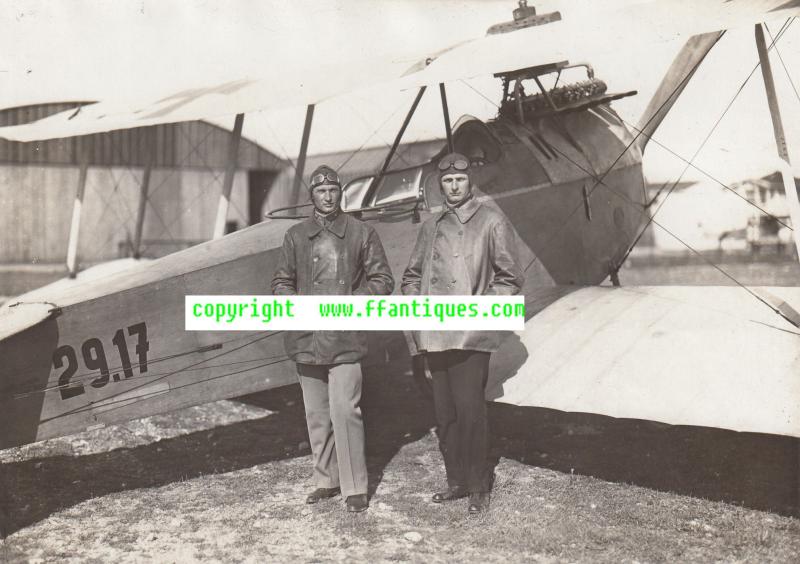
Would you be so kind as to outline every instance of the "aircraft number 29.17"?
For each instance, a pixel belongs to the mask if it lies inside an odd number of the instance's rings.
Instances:
[[[55,350],[52,357],[53,367],[57,369],[66,367],[57,380],[62,401],[86,393],[83,384],[77,383],[71,384],[71,379],[79,369],[79,362],[75,349],[69,345],[62,345]],[[112,378],[115,383],[121,380],[119,373],[110,374],[109,364],[106,357],[102,341],[98,338],[92,337],[83,342],[80,351],[85,367],[90,371],[100,370],[100,376],[91,381],[90,385],[95,388],[103,388]],[[137,367],[140,374],[147,372],[147,353],[149,349],[146,324],[143,322],[127,327],[128,336],[138,338],[134,349],[138,359]],[[125,379],[133,377],[133,369],[126,339],[123,330],[119,328],[114,335],[111,341],[118,351],[122,370]]]

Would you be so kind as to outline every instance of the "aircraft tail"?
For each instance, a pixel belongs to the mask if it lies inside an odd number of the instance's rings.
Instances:
[[[673,61],[646,109],[640,118],[637,126],[641,133],[639,137],[639,146],[643,152],[649,140],[680,96],[704,58],[722,36],[724,32],[712,32],[692,36],[687,41]]]

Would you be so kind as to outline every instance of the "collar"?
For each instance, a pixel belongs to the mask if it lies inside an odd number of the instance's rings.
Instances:
[[[456,216],[461,224],[467,223],[475,214],[481,205],[474,193],[473,193],[467,201],[456,207],[449,207],[445,200],[442,211],[436,220],[439,221],[447,214],[451,212]]]
[[[321,214],[318,210],[314,209],[313,216],[314,220],[322,226],[325,227],[331,224],[338,216],[341,212],[341,210],[337,209],[327,214]]]
[[[333,220],[325,220],[317,215],[315,211],[313,216],[307,220],[307,234],[309,238],[313,238],[324,229],[334,234],[340,238],[344,238],[347,226],[347,216],[340,209]],[[328,224],[323,226],[323,222]]]

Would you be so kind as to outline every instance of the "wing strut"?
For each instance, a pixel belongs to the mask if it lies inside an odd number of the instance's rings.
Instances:
[[[232,136],[230,140],[229,147],[228,158],[222,190],[219,201],[215,225],[213,235],[213,239],[220,239],[225,233],[225,229],[233,181],[238,159],[239,145],[243,124],[244,114],[242,113],[236,115]]]
[[[298,195],[303,178],[309,140],[310,134],[314,111],[314,104],[309,104],[307,109],[303,132],[302,136],[300,152],[298,157],[292,192],[293,195]]]
[[[452,132],[449,115],[446,92],[444,83],[440,83],[439,86],[444,120],[447,137],[448,148],[448,152],[453,152],[454,150],[452,135]]]
[[[389,166],[391,161],[395,154],[405,132],[411,120],[426,89],[426,86],[422,86],[419,90],[417,95],[402,124],[386,157],[379,173],[371,182],[367,190],[366,195],[363,201],[368,201],[369,197],[383,178]]]
[[[153,126],[149,129],[147,137],[148,147],[146,166],[144,170],[140,188],[140,194],[138,206],[135,232],[133,245],[133,257],[138,260],[141,256],[141,240],[147,200],[152,168],[154,163],[155,157],[157,139],[156,132],[158,126]]]
[[[80,154],[80,167],[78,185],[74,203],[68,242],[67,255],[66,263],[70,279],[77,277],[78,246],[82,206],[84,197],[89,161],[88,139],[83,139],[81,143]]]
[[[755,38],[769,107],[772,120],[778,155],[786,165],[781,167],[781,173],[792,222],[794,240],[800,257],[800,200],[791,167],[787,143],[782,122],[774,81],[762,24],[755,24]]]
[[[693,76],[695,72],[706,56],[724,34],[724,31],[696,35],[689,38],[673,61],[638,123],[639,136],[637,140],[643,153],[648,142],[678,99]]]

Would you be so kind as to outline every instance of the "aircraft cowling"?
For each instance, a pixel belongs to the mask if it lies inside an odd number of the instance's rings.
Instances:
[[[465,115],[459,120],[453,134],[455,150],[470,157],[474,164],[470,173],[478,195],[502,211],[514,226],[526,248],[522,258],[541,284],[586,285],[600,284],[620,264],[649,217],[641,151],[624,123],[608,104],[604,104],[583,111],[555,115],[524,122],[500,118],[485,123]],[[436,170],[426,176],[425,189],[426,201],[434,209],[441,205]]]

